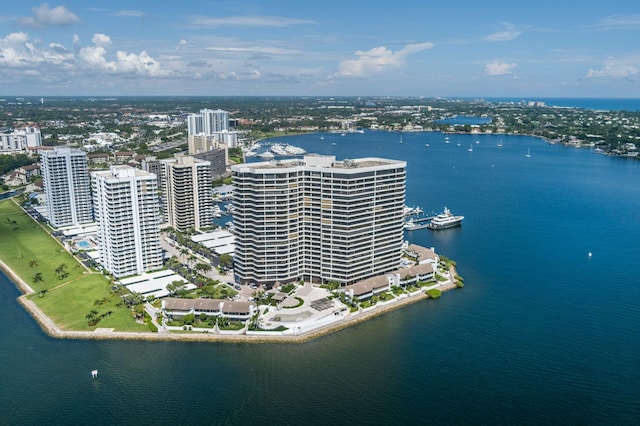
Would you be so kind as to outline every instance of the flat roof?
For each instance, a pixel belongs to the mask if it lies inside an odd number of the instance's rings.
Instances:
[[[183,277],[170,270],[165,270],[163,271],[157,271],[150,273],[145,273],[138,276],[132,277],[119,281],[119,283],[126,286],[130,291],[144,295],[148,295],[159,298],[169,295],[169,291],[165,287],[175,281],[180,281],[185,283],[185,289],[193,289],[197,287],[189,282]]]
[[[247,163],[232,166],[231,169],[240,172],[252,172],[276,169],[290,169],[299,168],[309,170],[315,170],[338,171],[342,173],[357,173],[373,167],[387,166],[402,167],[406,167],[406,161],[373,157],[354,159],[345,159],[337,162],[333,156],[305,155],[304,160],[298,159],[275,160]]]
[[[234,237],[229,231],[223,230],[217,230],[209,232],[206,233],[198,234],[191,236],[192,241],[199,243],[206,241],[212,240],[229,237]]]
[[[234,252],[235,250],[235,245],[233,244],[228,244],[230,245],[220,246],[222,247],[217,247],[214,249],[217,254],[219,255],[226,254],[230,254]]]
[[[203,241],[201,244],[208,248],[212,248],[224,246],[235,243],[235,237],[232,235],[228,235],[230,236],[218,238],[216,239]]]

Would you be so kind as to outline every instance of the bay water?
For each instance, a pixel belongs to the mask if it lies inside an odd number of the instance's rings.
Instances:
[[[0,274],[0,424],[276,424],[280,425],[317,424],[640,424],[640,162],[595,154],[590,150],[551,145],[533,137],[496,135],[449,135],[449,144],[442,133],[368,132],[361,134],[315,134],[272,139],[338,158],[380,157],[407,160],[407,204],[422,207],[426,213],[438,213],[445,207],[465,218],[460,228],[437,231],[424,229],[405,233],[408,241],[432,248],[457,262],[466,287],[444,294],[440,299],[421,302],[303,344],[244,344],[59,340],[48,337],[14,299],[20,294],[6,277]],[[99,379],[90,378],[92,369],[99,369]]]

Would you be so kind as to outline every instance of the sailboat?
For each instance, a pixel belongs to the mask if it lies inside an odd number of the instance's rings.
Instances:
[[[474,151],[473,150],[473,145],[469,145],[471,146],[468,148],[469,153],[470,152]]]
[[[403,141],[402,136],[401,134],[400,137],[399,143],[401,143],[402,145]]]
[[[503,146],[502,139],[499,139],[499,142],[497,144],[498,147],[502,147]]]
[[[525,156],[526,158],[530,158],[531,156],[530,152],[530,148],[528,148],[527,154]]]

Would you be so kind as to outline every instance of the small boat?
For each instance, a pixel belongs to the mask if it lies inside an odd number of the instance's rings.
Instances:
[[[530,147],[527,152],[528,153],[524,155],[526,156],[524,157],[529,158],[531,157],[530,151]]]
[[[428,228],[429,224],[423,221],[416,220],[412,219],[409,219],[404,223],[403,228],[408,231],[418,230],[421,229]]]
[[[478,144],[481,142],[478,140],[476,140],[475,143]]]
[[[258,158],[259,157],[263,159],[269,159],[269,160],[274,158],[274,154],[269,151],[268,151],[258,154]]]
[[[430,145],[431,144],[427,143],[426,142],[425,147],[430,147]]]
[[[497,144],[498,147],[502,147],[503,146],[502,139],[500,139]]]
[[[469,152],[473,152],[473,147],[471,144],[470,147],[468,149]]]

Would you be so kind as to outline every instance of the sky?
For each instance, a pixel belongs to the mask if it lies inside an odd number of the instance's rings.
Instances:
[[[589,2],[569,0],[523,2],[497,0],[471,1],[400,0],[381,2],[354,0],[253,0],[216,1],[76,0],[48,3],[7,0],[0,9],[0,96],[155,96],[360,96],[495,97],[640,97],[640,1],[618,0]]]

